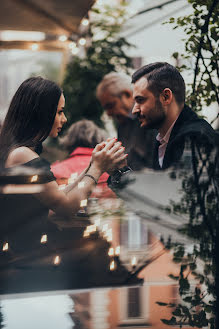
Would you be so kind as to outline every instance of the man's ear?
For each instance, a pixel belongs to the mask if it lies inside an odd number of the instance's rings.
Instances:
[[[160,96],[162,101],[164,105],[169,105],[172,101],[173,97],[173,93],[172,93],[171,89],[167,88],[165,88],[162,92]]]

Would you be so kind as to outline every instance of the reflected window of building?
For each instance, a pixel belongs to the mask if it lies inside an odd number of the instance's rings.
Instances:
[[[141,312],[140,295],[140,287],[134,287],[128,289],[128,303],[127,308],[128,308],[127,312],[128,318],[138,318],[141,316]]]
[[[122,289],[120,289],[120,312],[119,310],[120,326],[125,326],[123,325],[132,326],[130,325],[137,326],[147,326],[149,317],[149,291],[147,286],[143,286],[139,287],[133,287]]]
[[[148,231],[147,226],[144,220],[139,217],[139,216],[132,212],[128,212],[127,217],[127,218],[121,225],[121,235],[120,237],[121,241],[121,245],[129,249],[139,249],[147,245],[148,243]]]

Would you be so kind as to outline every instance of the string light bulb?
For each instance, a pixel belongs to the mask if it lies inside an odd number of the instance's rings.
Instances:
[[[41,241],[39,241],[43,244],[47,243],[47,235],[45,234],[44,233],[41,237]]]
[[[36,182],[38,179],[38,175],[35,175],[31,177],[31,183]]]
[[[61,260],[60,256],[56,255],[58,256],[55,256],[54,261],[54,265],[59,265],[61,261]]]
[[[71,49],[72,49],[76,47],[76,43],[72,41],[73,42],[70,42],[68,46],[70,50]]]
[[[111,256],[109,257],[114,256],[114,248],[112,247],[110,249],[109,247],[108,255]]]
[[[86,43],[86,39],[84,38],[80,38],[79,40],[79,44],[82,46],[84,46]]]
[[[9,247],[8,241],[7,243],[6,241],[3,245],[2,251],[3,250],[4,251],[8,251]]]
[[[71,50],[71,51],[73,55],[77,55],[79,51],[79,49],[80,48],[76,47]]]
[[[39,49],[39,45],[37,43],[33,43],[31,46],[32,51],[37,51]]]
[[[67,41],[67,36],[65,35],[60,35],[59,37],[59,41],[63,42]]]
[[[110,263],[110,271],[114,271],[116,269],[116,265],[114,260],[113,259]]]
[[[137,264],[137,259],[134,255],[131,261],[132,268],[133,266],[134,268]]]
[[[115,249],[115,255],[118,256],[120,255],[120,246],[117,246]]]
[[[89,24],[89,20],[86,18],[84,18],[81,23],[83,26],[88,26]]]

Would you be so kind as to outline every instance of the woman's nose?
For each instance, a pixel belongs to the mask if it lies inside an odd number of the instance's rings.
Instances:
[[[64,113],[62,119],[63,124],[67,122],[67,119]]]

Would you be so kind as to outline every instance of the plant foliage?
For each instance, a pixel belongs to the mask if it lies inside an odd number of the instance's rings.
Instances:
[[[198,112],[201,111],[204,105],[208,106],[215,102],[219,105],[219,90],[218,86],[219,80],[219,43],[218,39],[219,31],[219,21],[218,17],[219,11],[219,4],[218,0],[187,0],[193,7],[192,14],[182,17],[176,19],[172,17],[168,23],[174,24],[174,29],[182,28],[186,34],[185,45],[185,50],[184,54],[174,53],[173,56],[177,61],[179,70],[182,71],[186,70],[193,77],[193,81],[188,85],[187,98],[187,102],[192,108]]]
[[[74,56],[68,64],[63,84],[63,88],[66,99],[66,112],[68,119],[68,126],[74,122],[83,118],[91,119],[101,126],[100,118],[103,110],[96,98],[96,88],[104,75],[112,71],[123,71],[128,73],[132,65],[132,61],[130,57],[126,55],[126,50],[131,46],[124,38],[119,35],[121,29],[127,18],[126,6],[125,1],[118,6],[107,5],[93,8],[90,13],[90,23],[86,32],[82,35],[87,41],[87,45],[84,49],[84,56]]]

